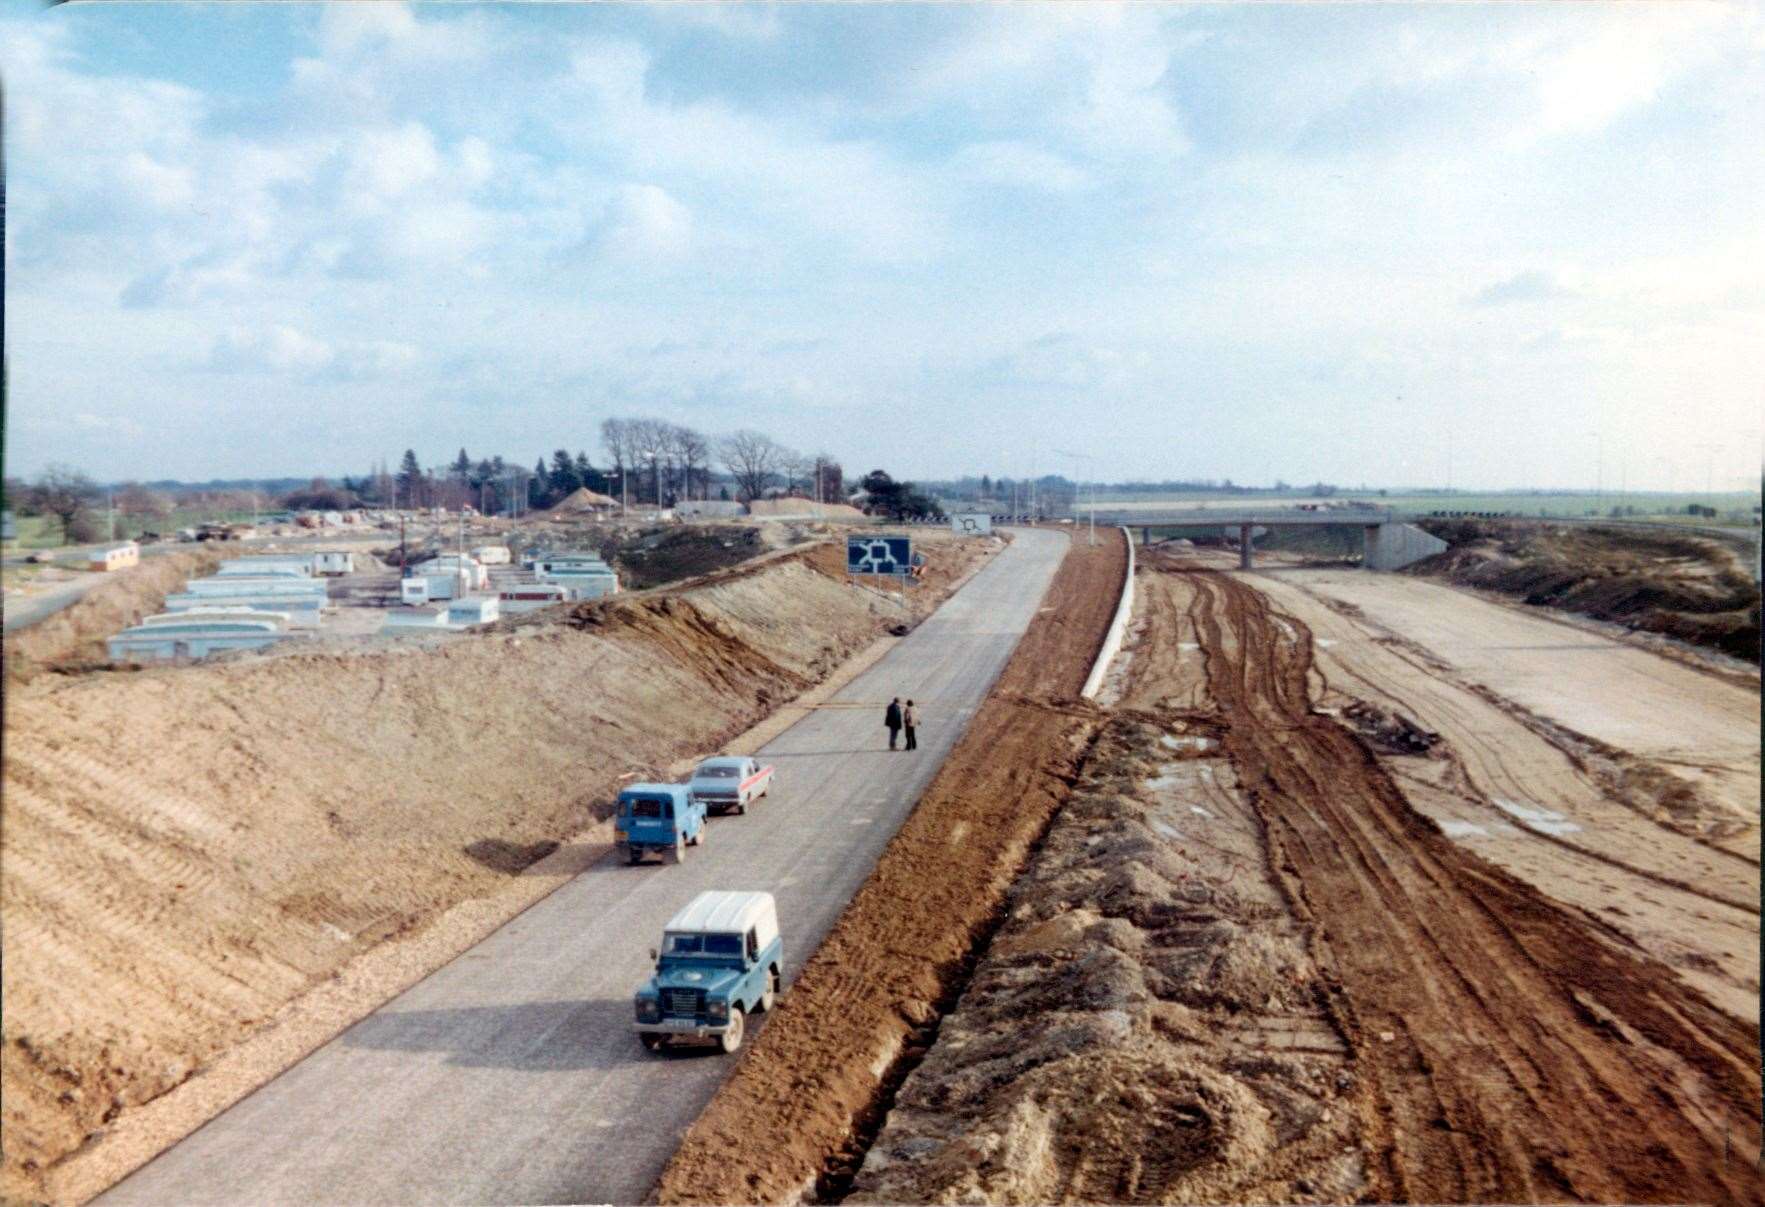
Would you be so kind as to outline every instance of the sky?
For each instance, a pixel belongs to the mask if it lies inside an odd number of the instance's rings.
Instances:
[[[710,433],[755,428],[799,449],[912,478],[1057,472],[1099,480],[1195,478],[1413,486],[1689,489],[1759,481],[1765,323],[1765,9],[1751,4],[1222,6],[61,5],[0,5],[0,67],[6,91],[6,473],[27,477],[58,461],[104,480],[358,474],[413,447],[426,465],[496,452],[525,463],[561,445],[599,457],[598,424],[609,415],[658,416]]]

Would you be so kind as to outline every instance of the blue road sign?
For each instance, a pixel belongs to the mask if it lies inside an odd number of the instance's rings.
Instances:
[[[911,537],[870,537],[848,536],[847,549],[847,571],[851,574],[907,575],[912,563]]]

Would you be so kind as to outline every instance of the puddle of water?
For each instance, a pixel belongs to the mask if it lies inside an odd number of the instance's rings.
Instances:
[[[1216,744],[1212,738],[1200,735],[1174,735],[1166,734],[1160,736],[1160,743],[1168,749],[1179,750],[1210,751]]]
[[[1328,648],[1332,647],[1337,643],[1336,639],[1318,638],[1314,638],[1314,644],[1320,648]]]
[[[1487,837],[1489,832],[1481,825],[1457,819],[1442,819],[1438,823],[1445,834],[1450,838],[1461,838],[1470,836]]]
[[[1578,832],[1582,827],[1569,821],[1563,814],[1503,799],[1495,798],[1492,803],[1524,826],[1542,833],[1557,836]]]
[[[1175,840],[1179,840],[1183,837],[1178,830],[1162,821],[1152,820],[1152,827],[1167,838]]]
[[[1199,643],[1183,642],[1178,642],[1178,649],[1185,652],[1196,651],[1200,649]]]
[[[1173,773],[1155,777],[1145,781],[1147,787],[1155,791],[1166,791],[1193,785],[1190,775],[1182,773]]]
[[[1201,806],[1191,805],[1190,808],[1192,813],[1212,820],[1215,816]]]

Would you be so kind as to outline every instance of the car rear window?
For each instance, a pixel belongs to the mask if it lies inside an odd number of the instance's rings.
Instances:
[[[736,778],[738,774],[738,768],[727,766],[700,767],[698,775],[704,778]]]
[[[637,818],[648,819],[660,819],[672,817],[671,802],[653,798],[640,798],[631,802],[631,815]]]

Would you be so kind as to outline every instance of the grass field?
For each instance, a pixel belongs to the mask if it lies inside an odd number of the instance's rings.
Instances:
[[[177,509],[163,517],[115,516],[115,540],[131,539],[145,530],[152,530],[170,539],[178,529],[214,522],[233,523],[251,521],[252,512],[209,511],[197,509]],[[16,547],[23,550],[52,549],[62,546],[60,521],[53,517],[41,516],[20,516],[16,518],[17,536]],[[108,526],[103,511],[95,513],[94,522],[98,540],[110,539]]]

